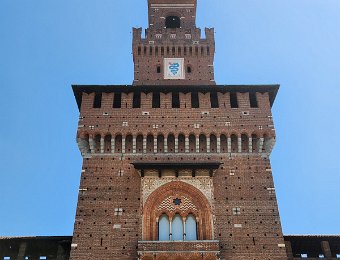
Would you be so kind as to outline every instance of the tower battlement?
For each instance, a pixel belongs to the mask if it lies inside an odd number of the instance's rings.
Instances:
[[[201,29],[196,27],[196,13],[197,1],[168,1],[154,0],[148,2],[149,22],[148,28],[145,31],[145,38],[142,38],[142,28],[133,28],[133,46],[134,76],[133,85],[195,85],[200,84],[211,85],[215,85],[214,74],[214,57],[215,51],[214,28],[205,28],[205,38],[201,38]]]

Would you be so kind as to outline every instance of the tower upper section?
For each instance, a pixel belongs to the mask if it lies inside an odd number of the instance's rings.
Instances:
[[[205,38],[201,38],[201,29],[196,27],[196,18],[197,0],[149,0],[148,3],[149,22],[148,27],[145,31],[145,38],[142,38],[142,28],[133,28],[133,37],[134,85],[215,85],[214,76],[214,66],[213,68],[215,50],[214,29],[210,28],[205,28]]]

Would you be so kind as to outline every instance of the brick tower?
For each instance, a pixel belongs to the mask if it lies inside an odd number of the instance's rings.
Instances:
[[[213,29],[205,29],[206,38],[202,39],[200,29],[196,27],[196,0],[148,0],[149,24],[145,38],[141,38],[141,28],[134,29],[133,38],[134,80],[132,86],[72,86],[80,112],[77,140],[83,159],[83,163],[71,255],[72,260],[97,259],[217,259],[240,260],[287,260],[279,216],[269,157],[275,142],[275,134],[271,111],[278,89],[277,85],[237,86],[215,85],[213,64],[215,50]]]

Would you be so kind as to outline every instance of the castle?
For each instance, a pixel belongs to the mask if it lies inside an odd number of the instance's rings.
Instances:
[[[98,259],[139,259],[143,260],[162,259],[215,259],[250,260],[335,259],[340,258],[340,236],[284,236],[282,232],[270,161],[270,155],[275,143],[275,129],[271,109],[280,86],[276,85],[217,85],[214,78],[214,58],[215,52],[214,29],[205,28],[205,38],[201,38],[201,29],[196,27],[196,0],[148,0],[149,26],[143,39],[141,28],[133,29],[133,43],[134,79],[132,85],[126,86],[73,85],[73,90],[80,113],[77,135],[77,142],[83,158],[82,171],[73,237],[0,238],[0,259],[36,260],[41,259],[71,260]]]

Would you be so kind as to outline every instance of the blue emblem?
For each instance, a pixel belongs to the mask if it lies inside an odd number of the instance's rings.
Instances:
[[[174,76],[178,74],[179,69],[180,65],[177,61],[176,63],[169,63],[169,66],[168,67],[170,71]]]

